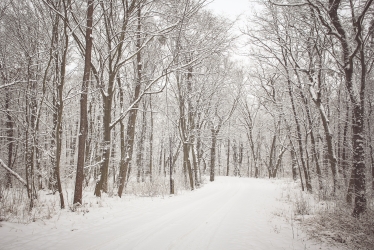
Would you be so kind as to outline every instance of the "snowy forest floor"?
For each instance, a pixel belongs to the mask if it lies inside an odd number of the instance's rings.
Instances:
[[[342,249],[342,246],[333,246],[319,243],[309,238],[300,228],[295,217],[295,205],[288,200],[293,184],[283,180],[273,180],[227,177],[217,177],[215,182],[209,183],[203,187],[191,192],[184,192],[175,196],[155,197],[126,196],[121,199],[117,197],[91,198],[87,206],[74,212],[69,209],[62,210],[47,220],[40,220],[27,224],[0,222],[0,249],[163,249],[264,249]],[[101,206],[91,206],[94,202]]]

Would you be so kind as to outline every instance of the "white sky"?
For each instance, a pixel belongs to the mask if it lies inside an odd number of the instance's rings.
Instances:
[[[237,17],[238,16],[243,14],[244,15],[249,12],[251,5],[254,5],[248,0],[213,0],[211,3],[206,6],[207,8],[212,10],[217,14],[219,14],[228,17],[232,19]]]
[[[205,8],[212,10],[215,14],[223,16],[228,18],[234,20],[240,16],[239,19],[234,26],[233,30],[235,34],[240,35],[241,33],[238,29],[244,28],[248,19],[246,18],[252,15],[254,11],[260,6],[256,2],[256,0],[207,0],[211,2]],[[239,46],[239,50],[230,55],[235,59],[239,60],[244,63],[248,61],[248,58],[245,56],[241,56],[241,50],[245,48],[241,46],[245,43],[244,37],[238,39],[237,42]]]

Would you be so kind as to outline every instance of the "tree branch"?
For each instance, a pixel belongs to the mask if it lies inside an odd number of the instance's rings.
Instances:
[[[18,180],[25,186],[27,185],[26,181],[24,179],[11,169],[0,159],[0,165],[4,168]]]

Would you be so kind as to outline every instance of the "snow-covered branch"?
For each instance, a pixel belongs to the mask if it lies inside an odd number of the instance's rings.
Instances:
[[[5,169],[11,174],[24,185],[26,186],[27,184],[25,180],[19,175],[14,171],[11,169],[0,159],[0,165]]]

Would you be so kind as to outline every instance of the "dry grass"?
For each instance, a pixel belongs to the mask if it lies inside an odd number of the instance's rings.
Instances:
[[[59,209],[58,206],[59,206],[58,199],[57,195],[49,195],[43,191],[38,192],[38,198],[34,200],[34,206],[30,211],[30,201],[27,195],[27,193],[24,187],[18,187],[16,186],[12,188],[6,189],[2,186],[0,186],[0,194],[1,198],[0,205],[0,221],[8,221],[20,223],[29,223],[38,220],[50,219]]]
[[[295,194],[294,196],[293,205],[294,214],[297,215],[311,215],[313,212],[313,210],[310,198],[307,194],[300,191],[300,192]]]
[[[125,192],[132,195],[139,196],[153,197],[160,196],[164,197],[170,193],[169,180],[165,178],[156,177],[151,182],[148,180],[139,183],[135,180],[130,181],[127,185]]]
[[[291,219],[288,212],[282,214],[292,226],[295,222],[307,233],[309,237],[317,241],[323,242],[339,249],[351,249],[374,250],[374,201],[368,193],[368,210],[359,220],[352,216],[353,207],[349,205],[345,202],[345,189],[338,190],[333,196],[332,187],[328,185],[322,190],[313,194],[300,191],[301,187],[297,184],[293,182],[284,182],[282,186],[281,200],[292,205]]]
[[[348,249],[374,249],[374,211],[370,208],[360,219],[356,219],[351,215],[352,211],[352,208],[343,204],[338,204],[333,208],[319,211],[314,217],[306,219],[302,222],[304,228],[312,238],[325,240],[331,243],[340,243],[340,246],[345,247]]]
[[[52,195],[50,190],[41,190],[37,192],[37,199],[35,199],[33,208],[30,211],[30,202],[26,190],[23,186],[14,185],[13,188],[6,189],[0,180],[0,221],[7,221],[19,223],[28,223],[39,220],[46,220],[59,213],[60,209],[60,203],[58,193]],[[69,211],[84,215],[93,207],[104,207],[110,205],[109,199],[117,198],[117,186],[113,185],[113,182],[109,182],[108,193],[104,194],[100,198],[94,197],[95,182],[93,179],[88,186],[84,188],[83,197],[84,204],[77,206],[72,204],[74,188],[74,182],[70,179],[65,179],[63,187],[65,206]],[[131,175],[125,191],[125,195],[143,197],[162,197],[170,195],[169,179],[167,175],[166,179],[163,175],[154,175],[152,182],[148,178],[143,182],[137,182],[136,177]],[[189,189],[189,185],[185,182],[183,174],[177,174],[174,176],[175,194],[179,194]]]

